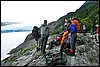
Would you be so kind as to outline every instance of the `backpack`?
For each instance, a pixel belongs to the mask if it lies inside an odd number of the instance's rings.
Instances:
[[[35,39],[37,42],[39,38],[40,38],[39,29],[37,26],[34,26],[32,31],[32,35]]]
[[[72,24],[74,24],[78,32],[80,29],[80,23],[79,19],[75,18],[73,19],[72,20]]]

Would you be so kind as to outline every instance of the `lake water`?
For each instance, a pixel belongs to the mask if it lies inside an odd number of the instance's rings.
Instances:
[[[30,33],[32,32],[30,31],[26,32],[17,32],[5,33],[1,33],[1,60],[9,56],[9,55],[6,54],[8,53],[12,50],[11,49],[15,48],[25,40],[26,36]]]

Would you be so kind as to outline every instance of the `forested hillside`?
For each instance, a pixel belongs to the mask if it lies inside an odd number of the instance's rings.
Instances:
[[[52,33],[50,34],[55,34],[60,32],[63,31],[64,20],[67,19],[71,18],[70,17],[74,18],[72,17],[78,18],[81,22],[81,31],[82,29],[82,25],[85,24],[86,24],[87,32],[91,32],[90,31],[92,27],[92,25],[100,24],[99,23],[99,1],[86,1],[81,7],[74,12],[71,12],[61,17],[56,21],[52,22],[52,25],[51,23],[49,24],[50,28],[51,30],[52,28]],[[53,24],[53,28],[52,26]],[[73,8],[74,8],[74,7],[73,6]]]

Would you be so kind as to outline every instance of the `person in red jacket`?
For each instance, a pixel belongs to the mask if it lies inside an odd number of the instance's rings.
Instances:
[[[61,44],[60,43],[60,42],[62,38],[62,34],[64,33],[60,34],[57,38],[52,40],[49,44],[49,45],[48,49],[52,49],[55,44],[56,46]]]
[[[96,28],[96,42],[99,43],[99,25],[97,23]]]

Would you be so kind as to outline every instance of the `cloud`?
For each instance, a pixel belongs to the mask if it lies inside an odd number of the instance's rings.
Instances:
[[[36,25],[40,25],[42,24],[44,19],[47,19],[49,23],[50,22],[55,21],[61,17],[62,16],[68,13],[69,12],[75,11],[77,9],[86,1],[1,1],[1,21],[4,22],[2,21],[13,22],[22,22],[27,24],[31,23],[30,24]]]

